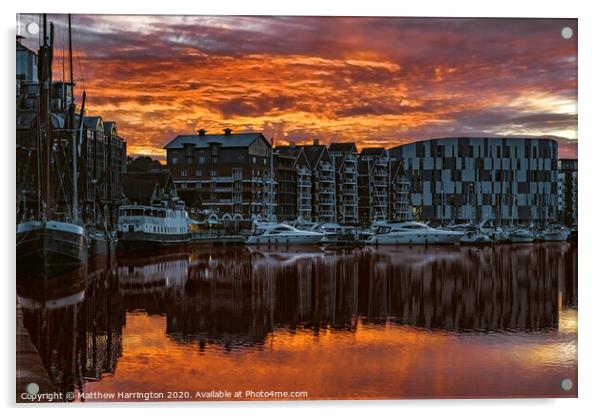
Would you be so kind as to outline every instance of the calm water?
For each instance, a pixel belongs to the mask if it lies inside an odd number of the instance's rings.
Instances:
[[[45,285],[19,278],[18,289],[26,325],[55,384],[64,392],[156,392],[187,391],[193,401],[196,392],[227,391],[260,391],[306,391],[308,399],[373,399],[475,397],[575,397],[577,393],[577,247],[568,242],[478,248],[450,247],[440,248],[410,247],[367,249],[334,252],[303,248],[275,251],[242,248],[216,249],[197,248],[177,253],[155,253],[54,280]],[[560,382],[567,377],[573,381],[573,389],[564,392]]]

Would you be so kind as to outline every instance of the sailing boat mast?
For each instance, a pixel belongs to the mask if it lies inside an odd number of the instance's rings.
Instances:
[[[69,131],[71,136],[72,158],[72,217],[73,223],[77,224],[79,222],[78,217],[78,183],[77,160],[77,155],[76,136],[74,128],[74,117],[75,113],[74,92],[73,64],[72,53],[72,36],[71,15],[69,13],[68,18],[69,57],[70,87],[71,92],[69,110],[69,121],[70,119]],[[80,118],[83,117],[83,110]]]
[[[44,157],[43,161],[44,183],[42,195],[42,221],[48,220],[48,210],[51,204],[51,165],[52,145],[51,122],[50,99],[50,88],[52,80],[52,55],[53,33],[54,30],[52,22],[50,25],[50,36],[48,36],[47,29],[47,15],[43,13],[43,44],[40,48],[39,53],[39,57],[38,76],[40,92],[39,104],[40,108],[41,134],[44,145]]]
[[[274,141],[273,137],[271,138],[270,149],[270,195],[269,216],[269,220],[267,221],[274,221],[273,216],[274,218],[273,207],[274,203],[273,198],[273,192],[274,174],[273,159],[274,153],[273,149]]]

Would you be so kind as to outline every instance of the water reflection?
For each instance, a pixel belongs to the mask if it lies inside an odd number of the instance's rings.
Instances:
[[[19,281],[18,289],[26,325],[55,385],[62,391],[112,390],[135,387],[146,391],[190,382],[200,388],[236,387],[236,377],[242,373],[250,386],[265,388],[270,371],[276,388],[307,390],[312,385],[312,398],[375,398],[530,395],[546,395],[541,378],[576,368],[577,248],[567,243],[551,243],[528,246],[502,246],[491,248],[437,247],[408,247],[330,251],[299,249],[275,251],[240,248],[194,250],[124,259],[103,269],[61,277],[43,288],[36,282]],[[493,345],[524,355],[517,368],[532,371],[533,384],[516,382],[473,391],[476,374],[452,372],[446,363],[433,366],[431,358],[450,353],[481,354],[494,378],[510,364],[489,356]],[[341,389],[329,386],[317,387],[312,379],[304,386],[303,380],[313,374],[322,378],[335,377]],[[324,361],[329,353],[352,362],[353,367],[337,367]],[[400,380],[426,373],[426,380],[416,381],[413,388],[400,388]],[[287,361],[290,374],[286,379],[274,376]],[[427,378],[445,378],[445,386],[434,387]],[[401,347],[408,356],[395,365]],[[206,372],[202,379],[194,372],[203,367]],[[128,368],[118,371],[120,361]],[[556,365],[558,372],[545,373]],[[211,354],[211,364],[202,360]],[[410,368],[405,360],[414,357]],[[556,389],[551,396],[564,395]]]

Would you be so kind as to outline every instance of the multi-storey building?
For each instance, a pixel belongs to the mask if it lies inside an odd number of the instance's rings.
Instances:
[[[297,168],[295,163],[297,159],[295,155],[275,151],[274,158],[274,168],[276,184],[276,219],[279,221],[292,221],[298,219],[297,198]]]
[[[500,224],[546,222],[555,219],[557,200],[557,143],[549,139],[507,138],[442,138],[402,145],[391,149],[391,156],[402,161],[410,182],[410,204],[414,211],[414,217],[424,221],[443,222],[479,221],[490,217]]]
[[[357,149],[354,143],[333,143],[329,145],[328,151],[334,161],[335,169],[336,193],[336,199],[337,219],[340,225],[356,225],[359,219],[358,202],[358,166]]]
[[[335,180],[335,171],[334,162],[325,145],[320,145],[318,140],[314,140],[313,145],[307,145],[303,146],[304,152],[311,168],[312,182],[312,221],[317,222],[336,222],[336,203]]]
[[[121,182],[122,176],[126,169],[126,142],[118,136],[116,123],[112,121],[104,122],[101,116],[85,116],[82,128],[82,141],[81,145],[82,159],[85,165],[81,169],[87,173],[81,176],[85,179],[80,183],[83,190],[82,199],[83,218],[89,222],[102,219],[113,225],[117,223],[118,209],[122,202],[123,196],[123,188]]]
[[[190,207],[212,211],[227,224],[231,222],[241,225],[256,221],[269,220],[275,216],[275,201],[276,183],[274,179],[271,152],[271,145],[261,133],[247,133],[235,134],[228,127],[223,134],[206,134],[206,130],[200,129],[197,135],[178,135],[165,146],[167,153],[167,163],[179,195]]]
[[[375,221],[385,221],[389,220],[389,189],[390,185],[389,176],[389,165],[390,159],[388,150],[381,148],[364,148],[359,155],[358,172],[359,220],[364,225],[369,225]]]
[[[274,151],[277,158],[281,156],[288,156],[294,159],[294,167],[296,171],[296,214],[295,219],[301,221],[310,222],[312,219],[312,171],[304,150],[302,146],[289,145],[291,146],[277,146]]]
[[[409,188],[410,184],[404,169],[403,166],[403,162],[400,160],[391,159],[390,164],[390,181],[389,214],[389,218],[393,221],[408,221],[412,219],[412,215],[409,203]]]
[[[566,225],[570,226],[577,223],[578,217],[578,201],[577,197],[578,183],[577,173],[578,173],[578,159],[560,159],[558,162],[558,220]]]

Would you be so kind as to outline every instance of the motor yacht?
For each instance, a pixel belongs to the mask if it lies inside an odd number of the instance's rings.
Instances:
[[[552,224],[546,228],[543,233],[543,241],[566,241],[570,235],[570,230],[569,230],[561,225],[557,224]]]
[[[510,242],[515,243],[533,243],[534,239],[533,233],[527,229],[518,228],[511,231],[508,236]]]
[[[464,232],[439,229],[435,229],[425,224],[418,222],[402,222],[400,223],[390,223],[378,226],[375,233],[367,241],[368,244],[440,244],[457,244],[464,235]]]
[[[290,225],[282,223],[275,223],[273,224],[256,224],[254,232],[246,239],[246,244],[253,245],[295,245],[318,244],[324,236],[321,232],[300,230]]]

